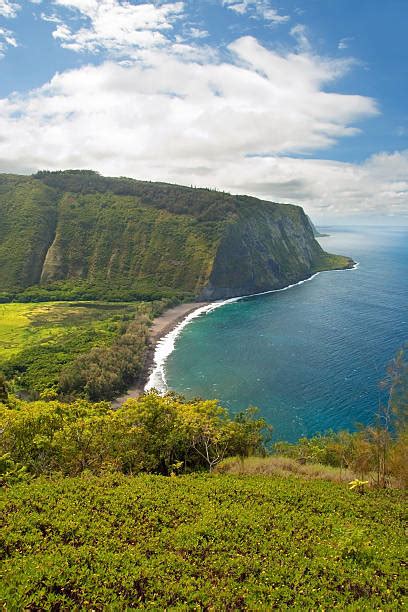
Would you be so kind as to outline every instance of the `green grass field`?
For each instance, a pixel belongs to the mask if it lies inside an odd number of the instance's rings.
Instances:
[[[45,303],[28,303],[24,304],[14,303],[0,305],[0,370],[4,370],[8,378],[15,381],[18,386],[39,392],[56,384],[62,367],[71,362],[78,355],[87,351],[96,346],[109,346],[117,335],[123,322],[132,320],[143,307],[142,303],[75,302],[49,302]]]
[[[25,345],[33,341],[39,341],[45,338],[55,335],[59,330],[55,327],[40,326],[33,324],[37,316],[54,309],[57,303],[41,304],[16,304],[0,304],[0,361],[4,361],[15,355],[24,348]]]
[[[137,304],[124,304],[96,302],[48,302],[46,303],[20,303],[0,304],[0,361],[4,361],[17,354],[31,344],[52,340],[57,336],[76,329],[79,327],[92,326],[96,329],[102,327],[101,322],[126,314],[134,314],[137,310]]]
[[[177,477],[108,475],[97,478],[85,474],[79,478],[40,479],[28,484],[15,485],[1,493],[3,576],[0,599],[8,610],[122,610],[132,608],[151,610],[262,610],[269,609],[346,610],[403,610],[406,603],[406,508],[403,491],[373,490],[361,495],[335,483],[262,476],[226,476],[196,475]]]

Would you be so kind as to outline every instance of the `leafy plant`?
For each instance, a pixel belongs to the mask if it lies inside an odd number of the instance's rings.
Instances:
[[[404,610],[407,602],[404,574],[406,548],[403,491],[374,490],[358,497],[339,484],[290,478],[198,474],[168,478],[150,475],[126,476],[116,473],[97,476],[84,473],[80,478],[44,478],[6,488],[0,497],[0,512],[3,517],[1,539],[3,579],[0,586],[0,599],[8,609],[140,609],[230,610],[299,609]]]

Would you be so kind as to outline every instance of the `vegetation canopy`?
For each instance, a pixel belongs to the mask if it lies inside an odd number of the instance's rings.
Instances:
[[[101,474],[107,470],[135,474],[143,471],[167,475],[174,473],[207,469],[211,471],[224,457],[234,455],[245,456],[266,451],[264,435],[268,429],[264,420],[256,418],[256,414],[252,408],[233,417],[215,401],[204,400],[186,401],[182,397],[171,394],[164,397],[152,392],[136,400],[128,400],[120,410],[112,410],[109,403],[104,402],[95,404],[82,399],[70,404],[54,401],[26,402],[12,398],[7,405],[2,405],[0,412],[0,452],[35,476],[60,472],[66,475],[77,475],[87,469],[95,474]]]
[[[72,300],[148,301],[163,298],[192,298],[204,294],[211,299],[281,287],[309,276],[317,270],[348,267],[353,263],[348,258],[326,254],[315,240],[311,224],[301,208],[210,190],[121,178],[108,178],[91,171],[66,171],[62,172],[39,172],[33,177],[0,174],[0,300],[28,302]]]
[[[404,532],[406,521],[406,494],[395,486],[406,486],[406,361],[402,352],[388,370],[389,403],[382,411],[390,417],[380,439],[388,441],[385,450],[371,434],[370,427],[353,434],[343,432],[303,439],[294,445],[283,443],[270,447],[270,429],[253,408],[232,417],[217,401],[187,400],[176,394],[159,395],[153,391],[113,412],[108,402],[94,403],[82,398],[68,404],[57,400],[29,402],[13,397],[0,379],[3,402],[0,406],[0,495],[2,571],[0,598],[8,609],[155,609],[194,609],[333,608],[403,610],[408,602],[405,583],[406,555]]]
[[[3,521],[1,535],[4,559],[0,598],[9,609],[91,609],[96,610],[136,608],[153,610],[176,609],[224,610],[299,609],[403,610],[407,602],[404,575],[406,556],[404,533],[406,516],[402,491],[376,490],[359,495],[338,484],[278,477],[190,475],[173,478],[143,475],[134,477],[112,474],[97,477],[84,473],[81,477],[71,478],[40,479],[28,484],[21,483],[5,490],[0,500]]]
[[[168,299],[150,302],[115,303],[99,302],[51,302],[39,304],[0,304],[0,368],[8,382],[9,389],[31,399],[63,397],[68,400],[79,396],[95,401],[117,397],[142,376],[148,345],[149,327],[153,318],[174,302]]]

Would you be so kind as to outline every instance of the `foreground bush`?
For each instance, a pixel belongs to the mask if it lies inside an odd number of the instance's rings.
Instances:
[[[230,418],[227,411],[215,401],[200,400],[187,402],[182,397],[170,394],[164,397],[154,393],[150,393],[136,400],[128,400],[120,410],[114,411],[107,402],[93,403],[83,400],[68,404],[56,401],[46,402],[26,402],[16,400],[12,406],[0,405],[0,454],[8,454],[11,460],[22,466],[35,476],[59,471],[66,475],[76,475],[87,469],[97,475],[109,471],[118,471],[128,474],[151,472],[166,475],[183,471],[211,469],[225,457],[238,454],[242,456],[264,451],[264,432],[267,428],[263,419],[256,419],[252,409]]]
[[[123,610],[128,608],[202,610],[326,609],[375,610],[402,610],[407,603],[403,571],[407,552],[405,548],[403,492],[386,490],[370,491],[361,496],[333,483],[292,479],[200,475],[171,478],[148,476],[128,477],[116,474],[100,477],[86,476],[53,480],[41,479],[4,490],[1,498],[3,571],[0,599],[9,610]]]

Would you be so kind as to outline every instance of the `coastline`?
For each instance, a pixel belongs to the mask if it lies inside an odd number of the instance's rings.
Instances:
[[[119,408],[127,399],[137,398],[150,389],[155,388],[161,393],[167,389],[164,372],[164,364],[168,357],[174,349],[175,340],[184,327],[189,324],[191,320],[202,314],[206,314],[217,308],[221,307],[227,304],[251,297],[255,297],[288,290],[310,281],[323,272],[346,271],[358,269],[359,262],[354,262],[351,267],[318,271],[307,278],[281,288],[210,302],[196,302],[180,304],[165,311],[153,320],[149,335],[149,343],[144,368],[138,383],[128,389],[126,393],[112,401],[112,408]]]
[[[183,303],[166,310],[153,320],[149,333],[149,340],[145,363],[139,382],[128,389],[126,393],[112,401],[112,408],[119,408],[126,400],[140,397],[143,393],[149,378],[150,372],[154,364],[154,358],[158,342],[175,329],[189,315],[202,308],[211,305],[207,302]]]

